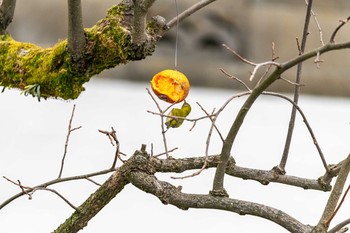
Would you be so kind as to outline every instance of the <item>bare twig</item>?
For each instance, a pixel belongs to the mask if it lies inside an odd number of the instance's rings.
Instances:
[[[166,26],[167,26],[168,30],[169,29],[176,25],[178,21],[179,22],[180,22],[191,15],[197,11],[213,2],[215,2],[215,0],[201,0],[201,1],[193,5],[192,6],[181,13],[176,17],[169,21]]]
[[[350,20],[350,15],[348,18],[344,20],[340,20],[340,22],[341,22],[339,26],[335,29],[330,38],[330,43],[335,43],[335,39],[336,35],[341,28]]]
[[[102,185],[92,179],[88,177],[85,178],[85,179],[98,186],[100,186]]]
[[[223,44],[224,47],[230,51],[236,56],[243,62],[248,64],[252,66],[254,66],[254,68],[249,79],[251,82],[255,76],[256,73],[259,68],[263,66],[273,65],[280,68],[281,64],[273,61],[269,61],[260,63],[255,63],[248,60],[244,58],[231,48],[225,44]]]
[[[222,135],[219,130],[215,124],[215,122],[217,115],[214,114],[214,115],[212,118],[209,114],[197,101],[197,103],[204,113],[208,116],[212,123],[207,137],[206,143],[205,156],[205,160],[202,167],[197,171],[189,175],[183,176],[179,176],[177,177],[173,176],[170,178],[177,179],[183,179],[193,177],[201,174],[207,167],[208,163],[209,149],[211,137],[213,129],[214,128],[215,128],[219,135],[219,136],[224,143],[224,137],[223,139]],[[197,122],[196,120],[195,122]]]
[[[291,143],[294,130],[295,121],[296,115],[296,109],[295,105],[292,107],[288,130],[282,155],[281,160],[277,168],[281,173],[285,173],[285,167],[288,159],[289,151]],[[309,0],[307,6],[303,32],[302,39],[300,47],[299,46],[299,42],[297,39],[299,54],[303,54],[305,50],[308,33],[308,29],[311,15],[311,11],[313,2],[313,0]],[[296,82],[294,83],[299,84],[301,83],[302,75],[302,62],[300,62],[297,66]],[[297,104],[298,104],[300,93],[300,85],[296,85],[295,88],[294,93],[294,97],[293,102]]]
[[[154,97],[151,93],[147,87],[146,89],[147,91],[150,96],[157,107],[160,114],[162,114],[160,117],[161,121],[161,126],[163,142],[165,151],[166,157],[169,158],[169,152],[167,144],[166,136],[165,135],[166,131],[164,127],[164,118],[163,114],[166,112],[168,108],[164,111],[161,109],[158,103]],[[169,108],[171,107],[170,105]]]
[[[329,169],[323,153],[319,145],[315,135],[306,117],[300,107],[292,100],[286,96],[283,95],[278,93],[270,92],[264,92],[261,94],[274,96],[282,98],[290,102],[293,106],[299,113],[303,119],[303,121],[307,128],[312,138],[313,142],[314,146],[315,145],[318,152],[323,165],[326,171],[329,171]]]
[[[282,77],[279,78],[284,81],[285,81],[285,82],[294,86],[305,86],[303,84],[299,84],[291,81]]]
[[[253,80],[256,74],[256,73],[260,67],[264,66],[268,66],[271,67],[273,65],[277,67],[281,67],[281,64],[277,62],[271,61],[266,61],[268,62],[264,62],[256,64],[256,65],[253,70],[249,79],[251,81]]]
[[[201,174],[207,167],[208,163],[206,159],[205,158],[205,162],[204,162],[202,167],[197,171],[189,175],[183,176],[171,176],[172,179],[184,179],[194,177]]]
[[[314,61],[315,64],[316,62],[316,67],[319,68],[320,68],[320,63],[324,62],[324,60],[322,59],[320,59],[320,53],[317,53],[317,55]]]
[[[247,64],[252,66],[256,66],[257,64],[246,59],[239,54],[234,50],[225,44],[222,44],[223,48],[224,47],[231,52],[238,58],[243,62]]]
[[[61,178],[64,166],[65,159],[67,154],[67,152],[70,136],[72,132],[81,128],[82,126],[77,127],[73,128],[72,127],[72,122],[74,115],[76,105],[74,103],[73,108],[69,122],[68,126],[68,130],[65,143],[63,156],[61,161],[61,165],[59,173],[58,178]]]
[[[67,199],[61,194],[57,191],[53,189],[43,187],[39,187],[35,189],[33,189],[33,192],[37,190],[40,190],[49,191],[55,194],[59,197],[65,202],[72,208],[75,210],[78,210],[77,207],[76,207]]]
[[[324,44],[323,37],[323,33],[321,27],[317,18],[316,15],[312,9],[311,12],[311,13],[313,17],[319,32],[320,42],[323,47]],[[306,5],[308,5],[308,0],[305,0]]]
[[[40,190],[44,190],[52,192],[59,196],[62,200],[63,200],[70,206],[74,209],[76,209],[76,207],[69,202],[65,197],[58,192],[56,190],[47,188],[42,186],[37,186],[33,188],[32,187],[24,186],[23,186],[19,180],[16,182],[15,182],[8,178],[4,176],[2,177],[11,183],[19,187],[21,187],[20,188],[24,194],[28,195],[29,200],[31,200],[33,195],[35,191]],[[0,210],[2,208],[1,206]]]
[[[215,119],[217,115],[215,114],[209,114],[200,103],[196,102],[197,104],[206,115],[211,121],[213,126],[216,130],[222,142],[224,142],[224,139],[221,133],[215,124],[214,117]]]
[[[260,84],[262,81],[266,76],[269,72],[270,70],[273,66],[272,64],[270,65],[266,68],[265,72],[261,77],[256,84],[256,86],[260,85]],[[271,49],[271,61],[274,61],[278,59],[280,57],[276,57],[275,48],[275,44],[276,43],[272,42]]]
[[[113,147],[116,147],[116,149],[114,158],[111,169],[114,169],[116,165],[118,158],[123,162],[125,162],[126,161],[121,158],[120,148],[120,144],[117,138],[116,133],[116,132],[113,127],[111,127],[111,131],[99,130],[97,130],[101,133],[105,134],[109,139]]]
[[[158,158],[159,157],[167,153],[165,152],[163,153],[161,153],[156,155],[152,155],[152,157]],[[168,150],[168,153],[172,152],[178,149],[176,146],[175,148]]]
[[[43,183],[31,188],[32,187],[27,187],[21,186],[25,189],[21,191],[23,192],[18,193],[15,195],[9,198],[2,203],[0,205],[0,210],[16,199],[24,195],[27,195],[35,189],[46,187],[59,183],[76,180],[86,179],[88,177],[92,177],[107,174],[116,170],[117,169],[105,169],[107,170],[103,170],[96,172],[80,175],[61,178],[57,178],[53,180]],[[10,182],[17,185],[19,185],[14,182]],[[9,180],[8,178],[4,177],[5,179]]]
[[[251,91],[251,90],[246,83],[242,81],[242,80],[238,78],[233,76],[221,68],[219,70],[224,74],[225,74],[227,78],[229,78],[233,79],[237,81],[244,86],[247,91]]]

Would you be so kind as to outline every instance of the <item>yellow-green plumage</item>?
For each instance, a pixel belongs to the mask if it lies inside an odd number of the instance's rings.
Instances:
[[[186,102],[184,102],[184,103],[181,108],[182,109],[177,108],[173,108],[169,113],[165,124],[167,127],[168,128],[177,128],[181,126],[183,122],[185,117],[188,116],[191,111],[191,105]],[[182,118],[175,118],[177,117],[184,117]]]

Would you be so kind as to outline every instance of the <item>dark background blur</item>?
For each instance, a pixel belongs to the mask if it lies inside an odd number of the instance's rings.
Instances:
[[[252,68],[238,60],[228,51],[221,46],[224,42],[246,58],[254,62],[262,62],[271,59],[271,43],[275,42],[275,50],[279,63],[297,56],[296,37],[301,39],[306,7],[304,1],[283,0],[221,0],[215,2],[188,18],[180,24],[179,36],[178,69],[186,74],[193,85],[230,88],[241,88],[238,83],[226,79],[218,68],[222,68],[245,81],[249,78]],[[43,1],[39,0],[17,0],[17,6],[13,23],[9,27],[10,32],[16,40],[32,42],[45,47],[51,46],[58,41],[66,38],[67,30],[67,10],[66,1],[58,0]],[[317,69],[312,59],[305,63],[303,70],[303,93],[344,96],[350,96],[349,68],[350,54],[348,50],[341,50],[320,56],[326,61],[321,64],[321,69]],[[154,74],[164,69],[174,68],[175,27],[162,38],[154,54],[142,61],[132,62],[101,73],[100,77],[138,81],[149,81]],[[341,20],[349,16],[350,1],[346,0],[336,1],[314,1],[314,11],[321,26],[324,42],[327,43],[331,34]],[[107,9],[120,1],[104,0],[83,0],[84,27],[90,27],[105,16]],[[153,6],[149,16],[160,15],[169,20],[176,16],[174,0],[159,0]],[[313,17],[310,24],[307,50],[321,46],[320,34]],[[271,89],[285,92],[292,91],[293,87],[285,82],[279,80]],[[350,39],[350,25],[346,25],[339,33],[337,37],[338,42]],[[180,12],[197,2],[193,0],[178,0]],[[295,69],[291,69],[283,77],[291,80],[295,80]],[[260,73],[265,72],[264,67]]]

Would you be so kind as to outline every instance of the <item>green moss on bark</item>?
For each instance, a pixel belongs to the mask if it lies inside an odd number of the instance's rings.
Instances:
[[[67,40],[61,41],[50,48],[44,49],[34,44],[19,42],[12,39],[9,35],[5,35],[0,38],[0,86],[15,87],[24,90],[26,86],[35,84],[40,85],[41,97],[45,98],[50,97],[66,99],[76,99],[84,89],[83,84],[89,81],[91,77],[105,70],[130,61],[142,59],[153,53],[155,46],[155,40],[151,38],[140,45],[133,44],[132,41],[129,23],[130,19],[130,6],[120,4],[109,9],[106,17],[98,22],[91,28],[85,30],[87,43],[83,56],[79,61],[73,62],[67,50]]]

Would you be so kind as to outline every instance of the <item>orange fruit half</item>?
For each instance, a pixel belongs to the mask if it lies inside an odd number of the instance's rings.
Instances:
[[[171,103],[178,103],[182,101],[186,98],[188,94],[190,89],[190,85],[188,80],[186,76],[182,73],[176,70],[164,70],[154,75],[151,81],[151,85],[153,92],[157,95],[159,99]]]

